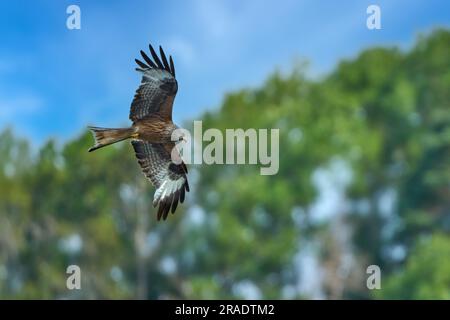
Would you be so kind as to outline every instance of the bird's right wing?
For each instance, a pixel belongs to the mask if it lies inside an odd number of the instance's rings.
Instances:
[[[136,92],[133,100],[131,106],[129,118],[134,122],[145,118],[156,113],[164,119],[172,120],[172,108],[175,96],[178,89],[178,85],[175,76],[175,70],[173,61],[171,55],[168,62],[163,50],[159,46],[162,62],[151,45],[149,47],[153,60],[148,57],[146,53],[141,50],[141,55],[146,63],[136,59],[135,60],[139,67],[135,69],[142,74],[142,78],[141,83]]]
[[[161,216],[165,221],[170,210],[174,213],[179,202],[183,203],[185,196],[185,191],[189,192],[189,186],[187,178],[187,169],[185,163],[175,164],[171,158],[171,150],[175,145],[174,143],[162,144],[154,144],[139,140],[132,140],[132,144],[135,151],[136,156],[144,174],[152,183],[156,188],[153,203],[155,207],[159,204],[157,219],[160,220]]]

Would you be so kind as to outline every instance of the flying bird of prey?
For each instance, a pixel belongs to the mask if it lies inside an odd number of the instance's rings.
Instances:
[[[177,161],[172,161],[171,155],[175,154],[179,157],[178,153],[172,153],[177,142],[184,140],[184,136],[175,131],[180,128],[172,122],[172,111],[174,100],[178,87],[173,60],[170,55],[168,62],[163,49],[159,47],[161,60],[153,48],[149,45],[150,52],[154,60],[149,58],[145,52],[141,50],[140,52],[145,63],[135,58],[138,67],[137,71],[142,74],[141,84],[136,91],[131,107],[129,117],[132,122],[131,127],[114,129],[95,127],[89,127],[95,139],[95,145],[89,149],[89,152],[123,140],[130,139],[138,161],[144,174],[156,188],[153,201],[153,207],[159,206],[156,219],[166,219],[170,210],[174,214],[179,202],[183,202],[185,198],[185,192],[189,191],[186,165],[178,157]]]

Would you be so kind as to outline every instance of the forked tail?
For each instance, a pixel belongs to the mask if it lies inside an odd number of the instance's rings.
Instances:
[[[95,145],[88,150],[90,152],[111,144],[130,138],[131,138],[134,132],[134,128],[130,127],[131,128],[122,128],[114,129],[108,128],[92,127],[88,127],[93,134],[95,141]]]

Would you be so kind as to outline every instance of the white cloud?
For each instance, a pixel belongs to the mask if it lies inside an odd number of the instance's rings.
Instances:
[[[0,118],[4,119],[9,120],[16,116],[21,115],[29,115],[35,113],[41,109],[43,105],[42,99],[36,95],[28,93],[17,95],[7,96],[0,93]]]
[[[32,114],[40,110],[43,105],[43,101],[41,97],[23,88],[18,88],[11,91],[7,91],[8,83],[7,75],[13,72],[18,72],[19,62],[16,58],[7,58],[3,56],[0,59],[0,88],[4,89],[0,92],[0,120],[7,121],[18,115],[27,115]]]

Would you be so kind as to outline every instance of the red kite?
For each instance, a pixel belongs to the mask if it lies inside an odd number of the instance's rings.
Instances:
[[[178,88],[173,61],[171,55],[168,62],[163,49],[159,46],[161,61],[151,45],[149,47],[153,60],[148,57],[146,53],[141,50],[141,54],[146,63],[136,59],[135,60],[139,67],[135,69],[142,74],[141,84],[136,91],[131,107],[129,117],[132,122],[132,127],[115,129],[94,127],[89,127],[95,137],[95,145],[89,149],[89,152],[123,140],[130,139],[136,156],[144,174],[156,188],[153,201],[154,208],[159,204],[157,219],[166,219],[170,210],[174,213],[179,202],[183,203],[185,196],[185,191],[189,192],[189,188],[186,165],[182,162],[177,164],[171,160],[171,153],[175,146],[175,142],[185,139],[183,135],[175,135],[176,139],[172,138],[174,131],[180,128],[172,122],[172,110],[174,101]]]

